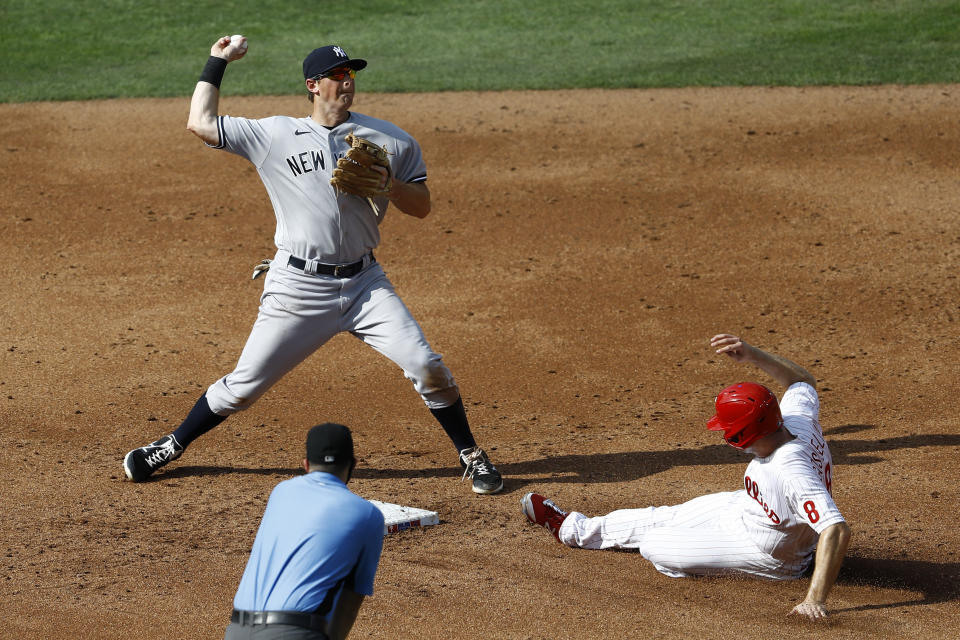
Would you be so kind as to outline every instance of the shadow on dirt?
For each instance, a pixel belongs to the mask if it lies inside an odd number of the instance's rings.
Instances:
[[[157,474],[149,478],[144,482],[150,482],[158,480],[191,477],[218,476],[232,474],[274,476],[285,478],[302,473],[302,469],[294,467],[284,468],[277,467],[267,468],[256,468],[225,466],[214,466],[187,465],[183,466],[169,466]]]
[[[916,598],[908,601],[863,605],[835,611],[860,611],[893,607],[925,605],[957,600],[960,596],[960,562],[940,563],[926,561],[859,557],[855,555],[848,555],[844,561],[837,583],[858,586],[866,586],[878,589],[889,589],[906,590],[917,594]]]
[[[495,463],[509,481],[512,489],[524,484],[549,482],[558,483],[611,482],[629,481],[660,473],[676,467],[688,467],[734,464],[746,466],[750,459],[748,454],[740,452],[725,444],[711,444],[696,449],[686,448],[664,451],[641,451],[603,454],[579,454],[567,452],[541,459],[507,464]],[[960,434],[943,434],[915,435],[873,440],[838,440],[834,436],[875,429],[872,425],[847,425],[826,431],[835,465],[848,465],[881,463],[886,459],[879,454],[888,451],[926,447],[960,446]],[[359,468],[355,477],[374,478],[407,477],[419,475],[447,476],[460,475],[460,469],[447,467],[431,469],[381,469]],[[538,476],[520,479],[516,476]]]
[[[675,450],[580,454],[567,452],[545,458],[515,463],[498,463],[494,454],[494,462],[505,477],[505,491],[516,490],[528,484],[561,483],[619,482],[636,480],[675,468],[734,464],[746,466],[750,456],[722,443],[693,448],[679,448]],[[850,424],[826,430],[835,466],[884,463],[883,452],[924,447],[960,446],[960,434],[940,434],[914,435],[872,440],[837,440],[836,436],[877,429],[872,425]],[[259,468],[216,466],[172,466],[157,477],[164,478],[229,474],[247,474],[289,476],[297,474],[299,470],[294,468]],[[354,472],[354,478],[375,479],[426,477],[460,477],[463,469],[455,467],[403,468],[371,468],[361,464]]]

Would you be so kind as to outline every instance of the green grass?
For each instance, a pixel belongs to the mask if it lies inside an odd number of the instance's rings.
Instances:
[[[189,95],[213,41],[219,36],[241,32],[251,40],[248,57],[228,68],[224,94],[290,94],[302,91],[300,64],[307,51],[322,44],[339,43],[354,57],[367,58],[371,64],[360,76],[362,90],[381,92],[746,85],[915,84],[955,82],[960,64],[960,4],[955,0],[876,0],[872,1],[774,0],[569,0],[389,1],[385,0],[325,1],[242,0],[235,2],[200,0],[66,2],[62,0],[0,0],[0,102]]]

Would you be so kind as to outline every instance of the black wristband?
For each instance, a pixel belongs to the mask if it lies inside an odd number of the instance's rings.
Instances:
[[[225,59],[211,55],[208,59],[204,68],[198,80],[203,81],[214,85],[219,89],[228,61]]]

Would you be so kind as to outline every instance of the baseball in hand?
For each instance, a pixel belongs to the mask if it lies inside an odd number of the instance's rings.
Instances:
[[[239,43],[238,46],[240,50],[246,50],[248,46],[247,42],[245,41],[243,35],[238,34],[230,36],[230,40],[233,45]]]

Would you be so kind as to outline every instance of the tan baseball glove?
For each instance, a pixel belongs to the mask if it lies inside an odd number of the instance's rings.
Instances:
[[[339,159],[330,182],[335,187],[347,193],[369,199],[388,195],[392,185],[392,173],[386,149],[368,140],[350,133],[344,138],[351,147],[345,155]],[[386,170],[385,174],[373,167],[381,167]]]

